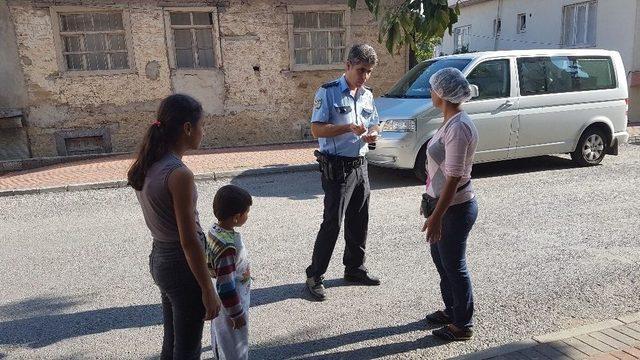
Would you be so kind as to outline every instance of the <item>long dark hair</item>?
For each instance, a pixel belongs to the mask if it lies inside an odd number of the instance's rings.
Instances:
[[[157,161],[164,157],[170,149],[178,140],[183,132],[183,125],[188,122],[195,126],[202,117],[202,106],[198,101],[190,96],[182,94],[174,94],[163,99],[158,109],[156,121],[150,125],[139,147],[136,159],[128,171],[127,177],[128,181],[128,185],[132,186],[135,190],[141,191],[143,187],[146,175],[150,167]]]

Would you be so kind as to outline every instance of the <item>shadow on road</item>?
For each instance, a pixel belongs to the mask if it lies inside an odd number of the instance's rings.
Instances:
[[[311,170],[296,173],[263,175],[259,177],[253,176],[239,176],[232,179],[231,183],[248,189],[254,197],[283,197],[295,200],[305,200],[317,198],[324,195],[320,184],[320,172]],[[568,169],[578,167],[570,159],[557,156],[542,156],[538,157],[479,164],[473,166],[472,178],[489,178],[517,174]],[[383,168],[370,165],[369,170],[370,185],[372,190],[396,188],[423,185],[415,176],[412,170]]]
[[[479,164],[473,166],[472,178],[486,178],[518,174],[569,169],[579,167],[571,159],[549,155],[523,159],[508,160],[504,161]]]
[[[428,348],[444,344],[430,335],[416,340],[375,346],[369,346],[358,349],[341,351],[332,354],[312,355],[316,353],[338,348],[347,345],[384,338],[389,336],[400,335],[417,331],[425,331],[430,329],[424,321],[421,320],[402,325],[355,331],[330,337],[294,343],[278,345],[264,345],[250,349],[250,358],[263,359],[286,359],[303,357],[307,359],[369,359],[403,353],[418,349]]]
[[[314,170],[309,171],[280,174],[272,174],[257,176],[240,176],[233,178],[230,182],[235,185],[248,189],[252,196],[261,197],[282,197],[294,200],[306,200],[318,198],[324,194],[321,186],[320,173]],[[373,166],[369,166],[369,176],[371,189],[385,189],[419,185],[420,183],[415,177],[411,171],[381,168]]]
[[[58,296],[56,297],[36,297],[29,299],[0,305],[0,317],[6,319],[14,319],[30,317],[38,315],[43,315],[58,314],[68,309],[85,303],[86,301],[82,297]]]
[[[303,299],[311,301],[315,301],[306,290],[306,287],[304,283],[295,283],[263,288],[251,288],[251,307],[257,307],[291,299]],[[324,284],[326,288],[333,288],[347,286],[361,286],[359,285],[346,282],[343,278],[337,278],[335,279],[325,280]]]
[[[44,347],[63,340],[91,334],[103,333],[112,330],[162,325],[162,310],[160,304],[137,305],[125,307],[117,307],[71,313],[54,313],[74,306],[79,302],[69,299],[67,304],[62,298],[38,298],[1,306],[0,313],[5,318],[9,315],[18,319],[0,322],[0,345],[7,345],[26,346],[34,348]],[[12,309],[18,310],[15,314],[9,313]],[[51,309],[46,305],[52,305]]]

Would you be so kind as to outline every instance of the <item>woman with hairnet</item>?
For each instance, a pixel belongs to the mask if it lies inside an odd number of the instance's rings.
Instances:
[[[471,89],[463,74],[455,68],[444,68],[435,73],[430,79],[431,89],[431,98],[434,106],[442,110],[444,117],[443,123],[427,146],[427,170],[426,193],[422,196],[421,213],[426,219],[422,231],[428,231],[426,236],[434,263],[440,276],[440,286],[445,310],[439,310],[425,316],[428,322],[445,326],[433,331],[434,335],[446,340],[469,340],[472,336],[472,319],[474,307],[471,281],[466,264],[466,244],[468,235],[477,218],[478,210],[474,192],[470,182],[473,161],[478,139],[477,130],[469,116],[461,109],[461,104],[471,98]]]

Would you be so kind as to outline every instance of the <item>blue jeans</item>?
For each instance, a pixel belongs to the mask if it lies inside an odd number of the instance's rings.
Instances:
[[[441,239],[430,247],[433,260],[441,279],[440,284],[441,292],[445,307],[445,312],[450,318],[455,326],[462,329],[469,329],[473,324],[472,319],[474,307],[471,280],[467,269],[466,258],[466,246],[468,235],[476,220],[478,213],[477,203],[475,198],[464,203],[450,206],[443,217]]]

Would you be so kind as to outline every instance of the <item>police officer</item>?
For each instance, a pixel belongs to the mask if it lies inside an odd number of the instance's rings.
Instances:
[[[368,146],[377,140],[379,129],[379,121],[371,90],[364,86],[377,62],[377,55],[371,46],[364,44],[353,45],[349,52],[344,75],[334,81],[322,85],[316,93],[311,121],[311,130],[314,137],[319,139],[319,151],[315,151],[322,171],[321,179],[323,189],[325,194],[323,220],[314,245],[311,265],[306,270],[307,279],[306,284],[312,296],[319,300],[325,300],[325,289],[323,283],[323,276],[326,271],[336,243],[342,221],[344,216],[346,245],[343,260],[345,268],[344,278],[348,281],[366,285],[380,285],[380,280],[369,274],[364,264],[365,258],[365,248],[368,228],[370,188],[366,161],[364,156],[368,150]]]

